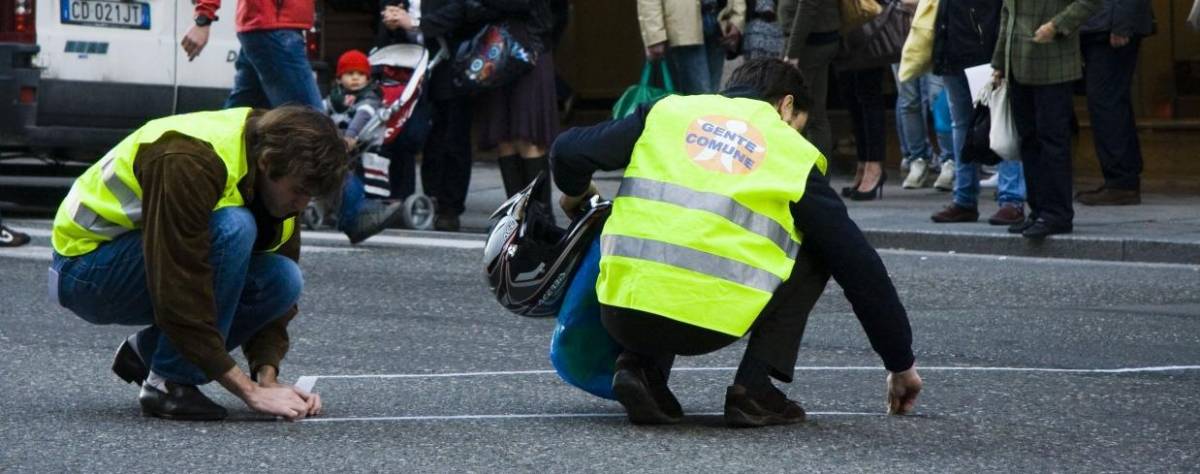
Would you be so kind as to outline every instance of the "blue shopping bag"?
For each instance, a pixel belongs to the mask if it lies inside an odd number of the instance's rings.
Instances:
[[[599,273],[600,243],[596,237],[570,283],[558,314],[556,327],[551,340],[550,359],[558,374],[565,382],[599,397],[614,400],[611,384],[615,369],[615,362],[622,349],[601,324],[600,307],[596,290],[596,285]]]

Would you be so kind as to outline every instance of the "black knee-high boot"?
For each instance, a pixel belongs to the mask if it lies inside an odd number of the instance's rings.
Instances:
[[[522,157],[515,154],[513,155],[503,156],[499,157],[498,162],[505,191],[506,197],[510,197],[523,189],[528,183]]]
[[[525,180],[526,185],[531,182],[540,175],[542,178],[534,190],[533,197],[541,204],[553,221],[552,180],[551,172],[548,159],[546,156],[531,158],[526,158],[522,160],[524,169]]]

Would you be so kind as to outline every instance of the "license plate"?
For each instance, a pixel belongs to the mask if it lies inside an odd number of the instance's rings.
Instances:
[[[91,0],[61,0],[61,22],[65,24],[79,24],[121,28],[150,29],[150,6],[147,2]]]

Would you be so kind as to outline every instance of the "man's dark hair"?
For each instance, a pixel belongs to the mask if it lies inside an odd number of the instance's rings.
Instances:
[[[339,131],[329,117],[310,108],[302,106],[283,106],[265,112],[253,119],[247,130],[247,150],[259,160],[266,160],[269,178],[276,180],[288,175],[298,176],[304,189],[315,196],[330,196],[340,190],[350,165],[347,152]]]
[[[804,77],[797,67],[780,59],[769,58],[747,60],[733,72],[726,85],[727,90],[737,87],[747,87],[752,89],[769,103],[775,104],[789,94],[794,97],[794,106],[797,110],[806,112],[810,110],[812,105],[812,99]]]

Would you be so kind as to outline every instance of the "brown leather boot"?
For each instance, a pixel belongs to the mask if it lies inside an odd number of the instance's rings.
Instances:
[[[1091,206],[1137,205],[1141,203],[1140,194],[1139,190],[1128,190],[1108,188],[1104,188],[1096,192],[1084,194],[1080,195],[1077,199],[1079,203]]]
[[[952,204],[945,207],[943,210],[936,213],[931,216],[932,221],[938,223],[954,223],[977,222],[979,215],[977,208],[968,208],[960,206],[956,204]]]

